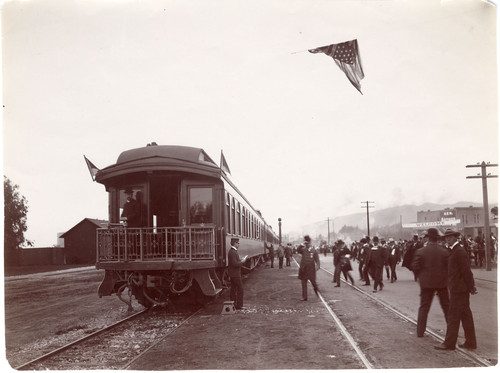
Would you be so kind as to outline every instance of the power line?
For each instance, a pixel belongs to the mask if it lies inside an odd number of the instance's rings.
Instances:
[[[499,176],[486,173],[486,167],[498,167],[498,164],[493,164],[482,162],[481,164],[477,163],[476,165],[466,165],[466,168],[481,167],[481,174],[477,174],[477,176],[467,176],[466,179],[480,178],[482,179],[483,195],[484,222],[485,226],[485,243],[486,247],[485,250],[486,270],[491,272],[491,268],[490,247],[491,247],[489,219],[488,195],[487,188],[487,178],[496,178]]]
[[[373,202],[367,201],[363,201],[360,203],[365,204],[365,206],[361,206],[361,208],[366,208],[367,220],[367,236],[370,237],[370,231],[369,214],[369,210],[370,208],[374,208],[374,206],[371,206],[369,205],[375,203]]]

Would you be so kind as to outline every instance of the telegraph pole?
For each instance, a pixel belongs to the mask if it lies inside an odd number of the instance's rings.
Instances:
[[[328,232],[327,245],[330,245],[330,219],[328,216],[327,220],[328,226]]]
[[[487,178],[497,178],[497,175],[486,174],[486,167],[498,167],[498,164],[494,164],[486,163],[484,161],[480,164],[472,165],[466,165],[466,168],[477,167],[481,167],[481,175],[475,176],[467,176],[466,179],[478,178],[482,178],[483,198],[484,217],[485,231],[485,246],[486,244],[485,253],[486,267],[486,271],[491,271],[491,266],[490,249],[491,243],[490,239],[489,212],[488,201],[487,182]]]
[[[281,246],[282,242],[282,238],[281,223],[282,219],[280,218],[278,218],[279,232],[279,243]]]
[[[367,234],[369,238],[370,236],[370,232],[369,215],[369,208],[374,208],[374,206],[371,206],[369,205],[375,203],[373,202],[367,201],[363,201],[360,203],[365,204],[365,206],[361,206],[361,208],[366,208],[367,220]]]
[[[327,220],[328,226],[328,239],[327,244],[330,245],[330,219],[328,216]],[[334,221],[332,218],[332,230],[334,234],[333,227]]]

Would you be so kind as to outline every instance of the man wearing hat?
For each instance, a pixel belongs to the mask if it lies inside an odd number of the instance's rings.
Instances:
[[[397,264],[400,262],[401,258],[401,251],[399,247],[393,238],[389,238],[388,249],[388,262],[390,269],[390,277],[391,283],[392,283],[397,280],[397,272],[396,274]]]
[[[301,260],[299,270],[299,277],[302,283],[302,300],[307,302],[307,281],[310,281],[317,296],[318,294],[318,287],[316,281],[316,272],[320,267],[319,255],[315,249],[311,245],[311,239],[307,234],[304,238],[304,245],[299,247],[297,251],[301,256]]]
[[[477,294],[474,281],[473,274],[470,268],[469,258],[464,248],[460,245],[458,241],[460,233],[447,228],[444,236],[450,252],[448,260],[448,288],[450,296],[450,305],[448,315],[446,336],[443,343],[434,348],[441,350],[454,350],[457,342],[460,325],[461,322],[464,330],[465,340],[463,344],[458,345],[462,348],[475,349],[477,346],[473,316],[470,307],[470,303],[469,294]]]
[[[363,245],[363,267],[362,278],[365,282],[366,283],[362,285],[364,286],[370,286],[370,275],[372,275],[371,271],[370,270],[369,261],[372,245],[370,242],[370,239],[367,235],[364,239],[365,241]]]
[[[376,236],[374,236],[372,242],[373,240],[373,245],[371,248],[367,262],[368,267],[369,271],[373,275],[374,285],[373,292],[377,292],[377,289],[382,290],[384,286],[383,281],[383,271],[385,260],[385,253],[383,248],[379,244],[379,238]]]
[[[417,337],[423,337],[426,328],[428,315],[434,295],[437,294],[446,322],[448,319],[449,299],[447,285],[447,281],[448,261],[449,251],[445,248],[437,243],[438,239],[441,235],[439,231],[435,228],[429,228],[424,237],[428,240],[427,244],[415,252],[412,264],[412,268],[420,283],[420,305],[418,313],[417,326]]]
[[[413,237],[413,241],[409,242],[407,245],[407,249],[403,258],[402,266],[407,268],[414,273],[414,280],[417,281],[417,277],[413,271],[412,265],[415,252],[422,246],[421,241],[420,243],[418,234],[414,234]]]
[[[243,305],[243,293],[244,295],[241,273],[241,266],[245,263],[246,257],[241,260],[238,254],[239,242],[239,238],[231,238],[231,247],[228,253],[228,274],[230,278],[231,285],[230,292],[230,300],[234,302],[236,309],[242,309]]]
[[[332,282],[336,283],[336,287],[340,287],[340,280],[342,269],[343,259],[345,255],[350,254],[349,250],[346,246],[343,240],[340,239],[335,243],[333,255],[334,273]],[[345,271],[343,276],[346,276]]]
[[[121,217],[122,219],[127,221],[127,226],[131,228],[140,226],[140,221],[141,217],[140,212],[140,207],[137,202],[134,198],[134,191],[130,188],[125,189],[125,193],[127,196],[126,201],[123,207],[123,211]]]

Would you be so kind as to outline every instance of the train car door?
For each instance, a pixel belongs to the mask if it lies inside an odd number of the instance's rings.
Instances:
[[[180,197],[179,193],[180,183],[180,177],[173,175],[175,176],[169,176],[155,177],[150,179],[149,218],[149,227],[177,227],[181,225],[180,216],[180,210],[181,208],[179,204]]]

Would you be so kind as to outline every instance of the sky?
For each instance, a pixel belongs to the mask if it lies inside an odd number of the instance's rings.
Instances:
[[[103,185],[93,182],[84,160],[84,155],[101,169],[115,163],[121,151],[141,147],[153,141],[161,145],[183,145],[203,148],[217,164],[222,150],[231,171],[231,179],[276,232],[281,217],[283,234],[311,223],[363,211],[362,201],[370,201],[377,210],[404,204],[482,202],[481,179],[468,179],[480,170],[464,166],[484,161],[498,164],[498,97],[496,7],[490,2],[475,0],[429,1],[254,0],[158,0],[144,1],[122,0],[4,0],[1,10],[2,33],[3,171],[29,203],[27,238],[38,247],[56,245],[58,234],[68,230],[85,218],[107,219],[107,195]],[[329,56],[309,53],[308,49],[357,39],[365,77],[361,82],[361,95]],[[490,205],[498,201],[498,179],[488,179]],[[498,167],[489,167],[488,172],[498,176]]]

